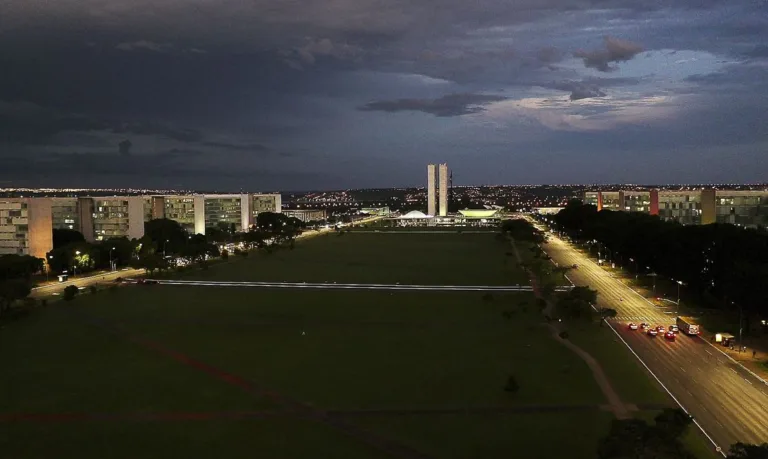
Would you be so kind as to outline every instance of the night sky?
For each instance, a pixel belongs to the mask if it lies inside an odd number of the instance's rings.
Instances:
[[[264,191],[424,185],[428,162],[449,162],[457,184],[758,182],[768,180],[768,2],[764,0],[323,0],[0,0],[0,186],[149,187]]]

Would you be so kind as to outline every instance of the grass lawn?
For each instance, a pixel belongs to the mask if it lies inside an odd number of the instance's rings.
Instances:
[[[547,335],[530,294],[497,294],[493,301],[483,301],[481,293],[295,291],[194,287],[150,286],[121,292],[80,298],[76,307],[95,315],[122,322],[123,326],[137,333],[307,402],[329,408],[360,408],[510,406],[522,403],[558,404],[562,403],[599,404],[603,401],[586,365]],[[518,397],[511,398],[502,389],[510,372],[515,374],[522,388]],[[511,321],[503,318],[502,311],[518,307],[520,311]],[[521,301],[528,303],[526,314],[517,306]],[[567,387],[562,384],[562,377],[572,379]]]
[[[180,458],[278,458],[293,459],[320,458],[324,459],[355,458],[385,459],[392,457],[358,440],[324,425],[308,421],[277,417],[251,420],[232,420],[159,422],[97,421],[70,423],[5,423],[0,430],[0,447],[5,458],[46,459],[54,457],[63,458],[157,459]]]
[[[605,402],[586,364],[549,335],[531,293],[494,293],[489,300],[481,293],[302,290],[146,285],[82,295],[70,303],[56,302],[0,329],[0,358],[4,365],[0,383],[0,451],[7,457],[246,457],[383,458],[383,454],[360,439],[332,427],[298,416],[273,396],[336,412],[350,423],[435,457],[458,458],[515,456],[592,458],[599,439],[607,430],[611,415],[596,408]],[[320,237],[298,244],[296,250],[249,257],[189,274],[190,278],[229,280],[314,281],[446,284],[526,284],[528,278],[507,253],[512,249],[492,234],[345,234]],[[595,326],[573,331],[574,339],[599,359],[627,403],[657,403],[658,391],[619,346]],[[9,420],[9,414],[73,414],[101,415],[100,420]],[[251,392],[203,369],[205,364],[250,382]],[[519,411],[530,406],[579,408],[587,411]],[[515,395],[502,390],[511,373],[521,387]],[[232,418],[233,413],[266,411],[270,418]],[[141,340],[157,343],[168,350],[162,353]],[[473,408],[494,408],[494,413],[478,414]],[[402,413],[370,413],[363,410],[398,410]],[[448,410],[440,414],[412,412],[431,409]],[[206,417],[191,421],[189,413]]]
[[[421,416],[403,416],[372,419],[359,419],[359,423],[387,434],[391,437],[415,446],[432,457],[447,459],[470,459],[511,457],[522,457],[534,459],[567,458],[593,458],[600,440],[608,430],[612,416],[604,412],[588,412],[584,413],[504,414],[500,415],[435,415],[428,418]]]
[[[505,254],[511,250],[507,242],[496,240],[496,233],[482,234],[442,234],[356,233],[352,232],[341,236],[331,233],[298,243],[296,250],[281,250],[271,254],[261,253],[238,262],[222,264],[207,271],[195,271],[184,277],[195,279],[243,281],[344,282],[353,283],[448,284],[453,285],[528,285],[528,277],[511,256]]]

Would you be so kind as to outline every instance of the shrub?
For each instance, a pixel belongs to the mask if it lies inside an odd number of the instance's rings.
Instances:
[[[97,287],[95,285],[91,285],[90,287],[89,285],[89,291],[92,295],[93,294],[97,293]]]
[[[229,252],[225,249],[221,251],[221,258],[224,260],[228,260],[229,254]]]
[[[69,301],[73,300],[78,293],[79,291],[78,287],[74,286],[75,285],[70,285],[64,289],[64,293],[63,298],[65,301]]]
[[[41,299],[40,304],[41,307],[43,307],[47,306],[47,299]]]
[[[568,331],[564,330],[557,335],[564,340],[569,339],[569,335]]]

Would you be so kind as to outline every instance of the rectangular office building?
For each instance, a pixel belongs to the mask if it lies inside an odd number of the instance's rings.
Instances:
[[[714,197],[715,203],[715,221],[718,223],[727,223],[747,227],[768,227],[768,191],[756,190],[717,190]]]
[[[46,260],[46,253],[53,249],[52,232],[52,215],[51,200],[47,198],[0,198],[0,255],[14,254],[19,255],[29,255]]]
[[[84,197],[78,199],[78,209],[81,229],[86,241],[91,242],[113,238],[125,237],[129,239],[138,239],[144,236],[144,223],[145,217],[144,198],[140,196],[114,196],[110,197]]]
[[[303,222],[317,221],[321,221],[326,220],[327,215],[326,210],[322,209],[297,209],[289,210],[287,209],[282,213],[289,217],[293,217],[297,218]]]

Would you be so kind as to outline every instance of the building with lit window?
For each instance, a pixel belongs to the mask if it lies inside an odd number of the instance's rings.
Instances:
[[[52,225],[53,229],[66,229],[80,231],[80,225],[78,207],[78,197],[54,197],[50,198],[52,211]]]
[[[289,217],[293,217],[297,218],[303,222],[317,221],[321,221],[326,220],[327,216],[326,210],[322,209],[294,209],[290,210],[286,209],[282,213]]]
[[[251,201],[250,209],[251,213],[254,218],[260,213],[266,212],[281,213],[282,207],[281,194],[253,194],[249,196]]]
[[[0,255],[14,254],[19,255],[29,255],[46,260],[46,253],[53,249],[52,232],[52,211],[50,198],[0,198]]]
[[[584,194],[584,203],[596,205],[598,209],[621,210],[648,213],[668,221],[675,221],[685,225],[692,225],[718,223],[727,223],[747,227],[768,226],[768,190],[725,190],[704,189],[700,190],[664,190],[601,192],[589,191]],[[617,208],[617,201],[621,205]]]
[[[144,198],[140,196],[114,196],[112,197],[83,197],[78,199],[78,208],[81,231],[86,240],[90,242],[107,239],[125,237],[129,239],[137,239],[144,236]]]
[[[715,193],[715,220],[719,223],[728,223],[741,226],[752,227],[762,226],[763,227],[768,227],[768,191],[752,190],[717,190]]]

